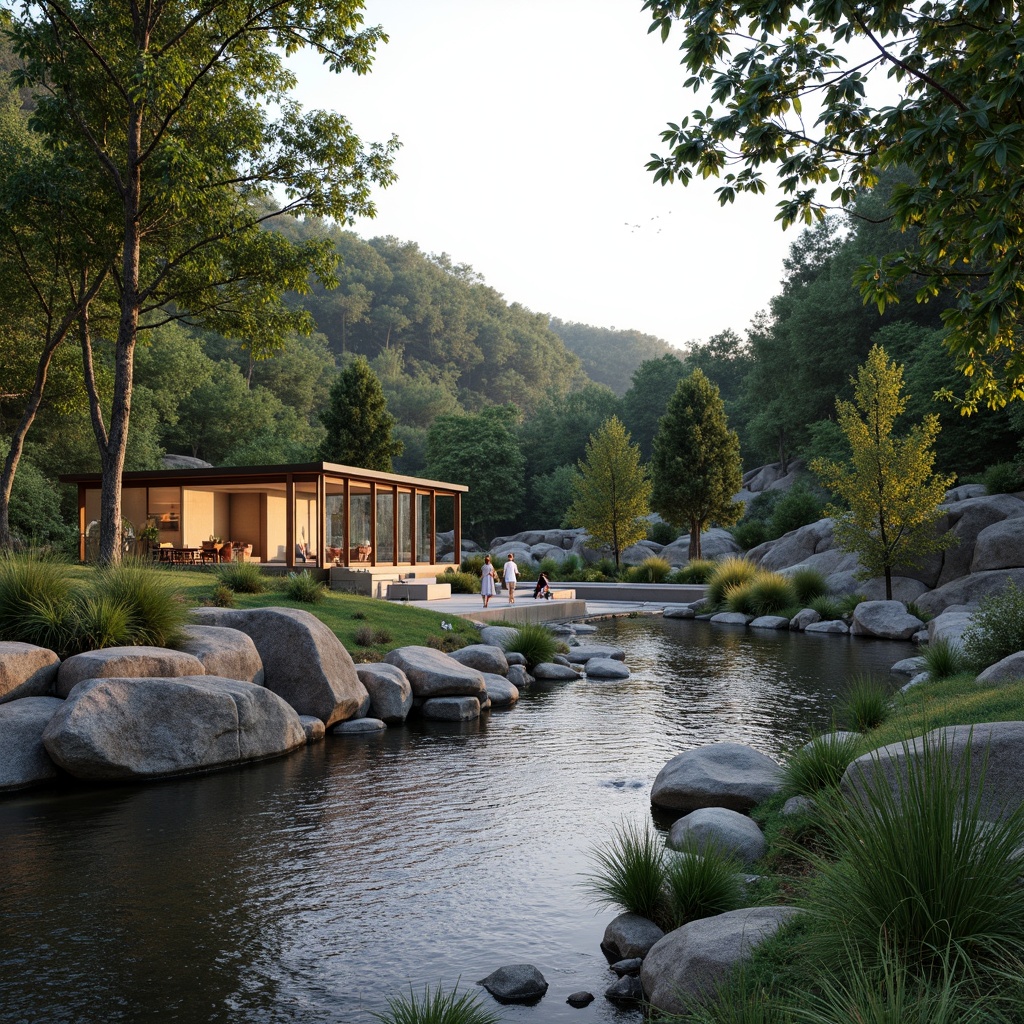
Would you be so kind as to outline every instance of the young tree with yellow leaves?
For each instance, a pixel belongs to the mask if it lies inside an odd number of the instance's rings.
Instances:
[[[631,443],[630,435],[616,416],[611,416],[587,442],[585,460],[579,463],[580,474],[573,486],[574,499],[565,516],[571,524],[584,527],[597,542],[609,544],[613,549],[616,567],[622,550],[644,538],[647,532],[647,525],[643,518],[648,514],[651,485],[646,469],[640,462],[640,446]]]
[[[903,368],[888,359],[883,348],[875,344],[856,376],[853,403],[837,400],[837,419],[852,449],[852,461],[846,465],[825,459],[815,459],[810,466],[826,486],[846,501],[850,509],[826,508],[835,521],[835,536],[840,548],[858,554],[863,567],[859,578],[885,577],[887,600],[892,600],[892,572],[895,565],[915,565],[925,555],[947,545],[946,535],[936,535],[935,524],[942,515],[938,507],[955,478],[932,474],[935,457],[932,447],[940,429],[937,414],[928,414],[903,437],[893,436],[894,423],[908,402],[902,394]]]

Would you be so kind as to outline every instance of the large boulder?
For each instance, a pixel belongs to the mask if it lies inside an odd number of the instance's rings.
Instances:
[[[396,666],[386,663],[364,663],[356,666],[357,675],[368,692],[370,700],[370,714],[389,725],[403,724],[413,706],[413,696],[411,684],[403,671]]]
[[[60,660],[52,650],[21,642],[0,642],[0,703],[38,696],[53,696]]]
[[[742,549],[728,530],[713,528],[701,533],[701,559],[712,560],[719,559],[740,553]],[[690,539],[689,534],[684,534],[670,544],[663,547],[659,554],[673,566],[682,566],[688,564]]]
[[[750,958],[753,948],[765,941],[800,911],[791,907],[759,907],[739,910],[691,922],[669,933],[652,948],[644,960],[641,979],[645,995],[654,1009],[672,1014],[685,1014],[696,1004],[712,999],[717,988],[738,964]]]
[[[518,638],[518,629],[508,626],[485,626],[480,630],[482,645],[495,646],[504,649]]]
[[[927,627],[929,643],[933,643],[939,640],[945,640],[951,644],[959,647],[963,647],[963,636],[973,623],[974,617],[974,610],[962,610],[957,605],[946,609],[928,622]]]
[[[987,668],[978,675],[976,681],[979,686],[998,686],[1010,682],[1024,679],[1024,651],[1012,654]]]
[[[982,816],[992,821],[1006,816],[1024,803],[1024,788],[1020,785],[1024,771],[1024,721],[954,726],[939,728],[906,743],[894,743],[859,757],[849,765],[842,779],[841,788],[847,798],[865,802],[877,788],[884,787],[898,797],[901,786],[906,784],[909,762],[920,760],[927,748],[936,756],[947,755],[953,767],[959,767],[969,755],[971,792],[982,784],[980,806]]]
[[[809,561],[812,556],[820,552],[831,551],[834,547],[833,522],[829,517],[792,531],[775,540],[766,542],[751,549],[747,554],[747,558],[766,569],[779,570]]]
[[[879,577],[866,580],[859,578],[859,569],[850,569],[832,573],[826,578],[829,594],[836,596],[858,594],[870,601],[886,600],[886,586],[884,578]],[[922,595],[929,591],[929,587],[917,579],[905,576],[893,576],[891,582],[894,601],[907,602],[915,601]]]
[[[566,657],[572,663],[585,663],[593,658],[607,658],[621,661],[625,660],[625,650],[609,645],[590,644],[571,647]]]
[[[614,918],[606,927],[600,947],[610,960],[617,961],[645,957],[649,951],[665,934],[663,930],[650,920],[640,915],[629,913],[623,913]]]
[[[978,534],[971,563],[971,573],[1008,568],[1016,568],[1024,566],[1024,516],[1015,516],[987,527]]]
[[[65,702],[52,696],[30,696],[0,703],[0,792],[22,789],[44,782],[59,775],[57,767],[44,748],[42,741],[43,732],[53,716]]]
[[[905,605],[898,601],[875,600],[860,602],[854,610],[850,632],[854,635],[870,636],[894,640],[907,640],[924,627],[924,623],[918,618],[908,612]]]
[[[435,721],[454,722],[461,722],[470,721],[479,718],[481,710],[481,700],[473,696],[445,696],[426,699],[420,707],[420,713],[424,719]]]
[[[528,964],[518,964],[501,967],[479,982],[497,1001],[504,1003],[533,1003],[540,999],[547,992],[548,984],[541,973],[535,966]]]
[[[296,711],[269,689],[241,681],[209,676],[169,678],[105,678],[83,681],[52,717],[42,736],[46,750],[55,762],[75,777],[100,780],[146,779],[185,774],[279,755],[306,744],[306,734]]]
[[[623,662],[609,658],[592,658],[586,662],[584,670],[589,679],[622,680],[630,678],[630,670]]]
[[[1013,580],[1017,587],[1024,589],[1024,568],[1009,569],[979,572],[956,579],[924,595],[916,601],[917,606],[923,611],[936,616],[951,605],[976,604],[984,597],[1001,593],[1009,580]]]
[[[943,505],[944,518],[936,527],[939,533],[948,528],[951,542],[943,551],[943,566],[936,585],[939,589],[970,574],[973,563],[976,543],[980,534],[989,527],[1005,520],[1024,516],[1024,501],[1006,494],[978,496],[960,501],[948,502]]]
[[[223,626],[239,630],[252,638],[264,667],[264,685],[289,703],[298,713],[320,718],[328,726],[356,715],[368,695],[359,679],[350,656],[333,631],[308,611],[285,608],[229,609],[208,607],[193,610],[193,617],[200,625]]]
[[[715,743],[684,752],[671,759],[660,771],[652,787],[651,802],[659,807],[686,812],[703,807],[722,807],[745,812],[781,790],[780,766],[773,759],[746,745],[735,743]]]
[[[261,658],[251,637],[239,630],[220,626],[186,625],[182,630],[184,638],[178,645],[178,649],[192,655],[202,663],[206,674],[252,682],[257,685],[264,685],[264,671]]]
[[[567,682],[579,679],[579,672],[569,666],[551,662],[544,662],[534,666],[533,673],[535,680],[543,682]]]
[[[56,695],[66,699],[74,687],[82,681],[101,678],[119,678],[200,676],[207,673],[200,659],[186,652],[157,647],[143,646],[123,646],[84,652],[66,659],[59,667],[56,686]]]
[[[487,697],[490,701],[491,705],[495,707],[511,707],[519,700],[519,690],[506,676],[493,673],[484,673],[484,677]]]
[[[386,662],[401,669],[409,680],[415,698],[428,699],[436,697],[457,696],[470,696],[483,698],[487,693],[482,673],[475,669],[459,663],[444,653],[432,648],[417,646],[409,646],[390,651],[385,657]]]
[[[704,807],[693,811],[675,822],[672,827],[667,845],[672,849],[698,853],[710,847],[749,866],[761,858],[766,851],[766,841],[760,827],[748,816],[726,808],[718,807]]]
[[[492,673],[502,675],[507,675],[509,663],[503,648],[493,644],[472,644],[451,653],[448,656],[463,665],[468,666],[483,673]]]

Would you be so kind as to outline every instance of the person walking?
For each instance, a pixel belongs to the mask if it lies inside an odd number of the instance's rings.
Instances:
[[[481,594],[483,602],[483,607],[487,608],[491,597],[495,596],[496,592],[496,580],[497,576],[495,568],[492,564],[490,555],[486,555],[481,571]]]
[[[508,604],[515,604],[514,596],[518,573],[519,570],[514,558],[514,553],[510,552],[504,565],[503,570],[503,577],[504,583],[509,595]]]

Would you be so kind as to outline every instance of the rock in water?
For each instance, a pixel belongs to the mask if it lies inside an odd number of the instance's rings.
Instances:
[[[508,1003],[524,1003],[537,1001],[547,992],[548,984],[541,973],[535,966],[528,964],[517,964],[499,968],[478,983],[487,989],[498,1001]]]

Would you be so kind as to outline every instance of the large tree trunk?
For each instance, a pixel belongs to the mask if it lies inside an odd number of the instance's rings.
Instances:
[[[701,559],[701,522],[696,519],[690,519],[690,526],[689,545],[688,556],[690,561]]]

